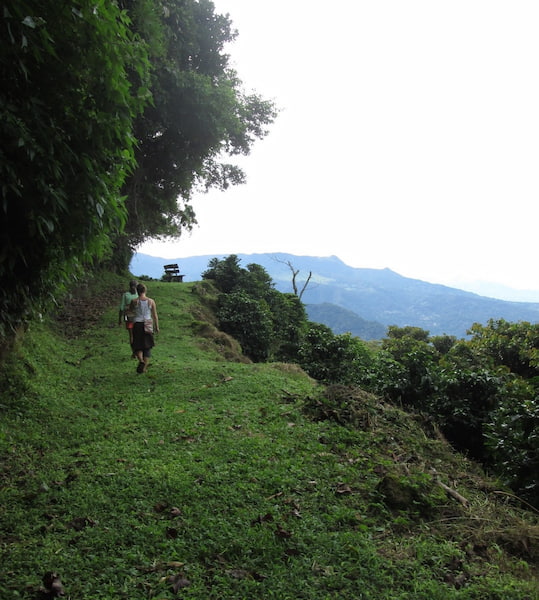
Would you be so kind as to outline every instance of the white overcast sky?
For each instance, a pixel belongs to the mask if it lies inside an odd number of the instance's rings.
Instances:
[[[145,243],[138,251],[169,259],[205,254],[276,252],[322,256],[335,255],[352,267],[389,268],[407,277],[478,290],[476,282],[493,282],[523,290],[537,290],[535,301],[539,301],[538,236],[539,222],[539,1],[531,0],[214,0],[217,12],[229,14],[240,35],[227,49],[248,93],[254,91],[275,102],[281,111],[267,138],[256,143],[249,157],[239,161],[247,174],[247,185],[221,192],[195,195],[193,203],[199,224],[193,233],[171,243]]]

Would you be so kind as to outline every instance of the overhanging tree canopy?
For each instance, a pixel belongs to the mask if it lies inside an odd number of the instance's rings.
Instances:
[[[0,151],[0,177],[2,184],[0,210],[0,278],[2,282],[0,297],[0,337],[24,318],[33,303],[54,292],[55,286],[79,264],[99,256],[108,243],[108,234],[121,228],[126,220],[126,211],[119,192],[127,171],[134,166],[133,117],[143,108],[143,100],[133,89],[134,81],[143,89],[147,78],[148,63],[144,46],[131,29],[128,17],[113,3],[82,0],[75,2],[37,2],[13,0],[4,3],[1,17],[0,68],[2,87],[0,94],[0,122],[2,145]]]
[[[135,21],[135,26],[151,47],[151,88],[153,101],[136,120],[135,127],[137,168],[127,181],[123,191],[127,198],[128,220],[125,232],[127,245],[133,249],[148,237],[179,236],[183,228],[190,228],[195,222],[195,215],[189,201],[194,186],[199,183],[207,187],[227,187],[244,181],[244,173],[236,166],[223,162],[225,155],[247,154],[256,138],[264,137],[266,127],[275,117],[274,105],[256,95],[246,95],[236,74],[229,66],[229,58],[224,49],[236,36],[228,16],[215,14],[213,2],[207,0],[177,1],[154,4],[154,10],[161,15],[162,36],[156,44],[147,29],[147,14]],[[138,0],[125,1],[133,13]]]
[[[223,187],[244,180],[240,169],[222,162],[222,156],[248,152],[255,138],[262,137],[276,115],[272,104],[255,95],[244,95],[239,79],[229,67],[224,45],[235,38],[228,17],[217,15],[210,0],[122,0],[118,2],[6,0],[0,16],[0,73],[3,81],[0,96],[0,173],[2,184],[0,200],[0,339],[15,327],[81,265],[102,258],[112,243],[129,251],[149,236],[178,235],[196,219],[188,199],[195,183]],[[124,268],[129,256],[120,253]]]

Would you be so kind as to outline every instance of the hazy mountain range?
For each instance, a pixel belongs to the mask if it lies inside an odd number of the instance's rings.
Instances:
[[[455,288],[404,277],[389,269],[352,268],[335,256],[327,257],[300,256],[283,253],[237,254],[243,268],[252,263],[262,265],[268,272],[280,292],[292,292],[292,271],[288,263],[299,272],[296,279],[300,290],[310,272],[312,276],[302,298],[311,320],[329,325],[335,333],[349,332],[364,339],[379,339],[384,337],[388,325],[404,326],[409,325],[422,327],[433,335],[448,334],[462,338],[473,323],[485,323],[490,319],[504,319],[510,321],[528,321],[534,323],[539,321],[539,303],[506,301],[487,297]],[[130,266],[131,272],[137,276],[145,275],[157,279],[163,275],[163,264],[178,263],[186,281],[199,281],[211,258],[223,258],[228,255],[210,255],[173,259],[166,259],[136,253]]]

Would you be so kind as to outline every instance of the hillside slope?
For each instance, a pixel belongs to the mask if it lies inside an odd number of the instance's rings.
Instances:
[[[124,328],[118,328],[116,299],[122,290],[118,281],[106,278],[80,302],[70,301],[54,323],[33,324],[16,356],[0,373],[2,419],[0,430],[1,481],[0,547],[2,598],[44,598],[42,575],[52,570],[61,577],[67,597],[110,600],[184,597],[196,599],[274,598],[397,600],[538,600],[539,527],[535,513],[527,512],[474,464],[451,451],[434,427],[360,390],[337,386],[325,391],[292,364],[250,364],[241,357],[236,343],[216,329],[209,305],[211,290],[207,286],[150,282],[148,294],[157,300],[161,329],[148,374],[136,374]],[[97,291],[105,312],[70,310],[75,306],[92,306]]]
[[[321,303],[319,304],[308,304],[305,306],[309,320],[316,323],[321,323],[327,325],[336,334],[340,334],[349,333],[364,340],[379,340],[385,337],[388,329],[383,325],[375,321],[368,321],[358,316],[355,312],[330,303]]]
[[[329,257],[297,256],[284,253],[238,255],[244,267],[251,262],[260,264],[267,270],[280,291],[292,292],[290,263],[299,271],[298,280],[304,280],[311,271],[313,276],[302,300],[308,305],[323,304],[332,304],[351,311],[366,321],[379,323],[386,328],[390,325],[423,327],[433,335],[446,334],[462,338],[466,336],[466,332],[474,322],[485,324],[489,319],[504,319],[508,321],[528,321],[533,323],[539,321],[539,303],[511,302],[486,297],[445,286],[404,277],[388,269],[351,268],[335,256]],[[164,262],[179,262],[187,281],[199,280],[212,255],[185,258],[172,261],[140,254],[133,258],[130,269],[137,275],[145,274],[158,278],[162,276]],[[325,324],[333,328],[342,316],[337,311],[332,315],[325,314]],[[355,325],[351,319],[349,330]]]

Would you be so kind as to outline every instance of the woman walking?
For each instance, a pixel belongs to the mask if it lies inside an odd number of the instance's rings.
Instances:
[[[159,333],[159,326],[155,300],[146,296],[147,287],[143,284],[139,283],[136,288],[138,297],[132,301],[130,306],[134,316],[133,341],[133,349],[139,361],[137,368],[137,373],[142,373],[147,371],[148,366],[151,355],[151,349],[155,346],[154,337],[154,332]]]

